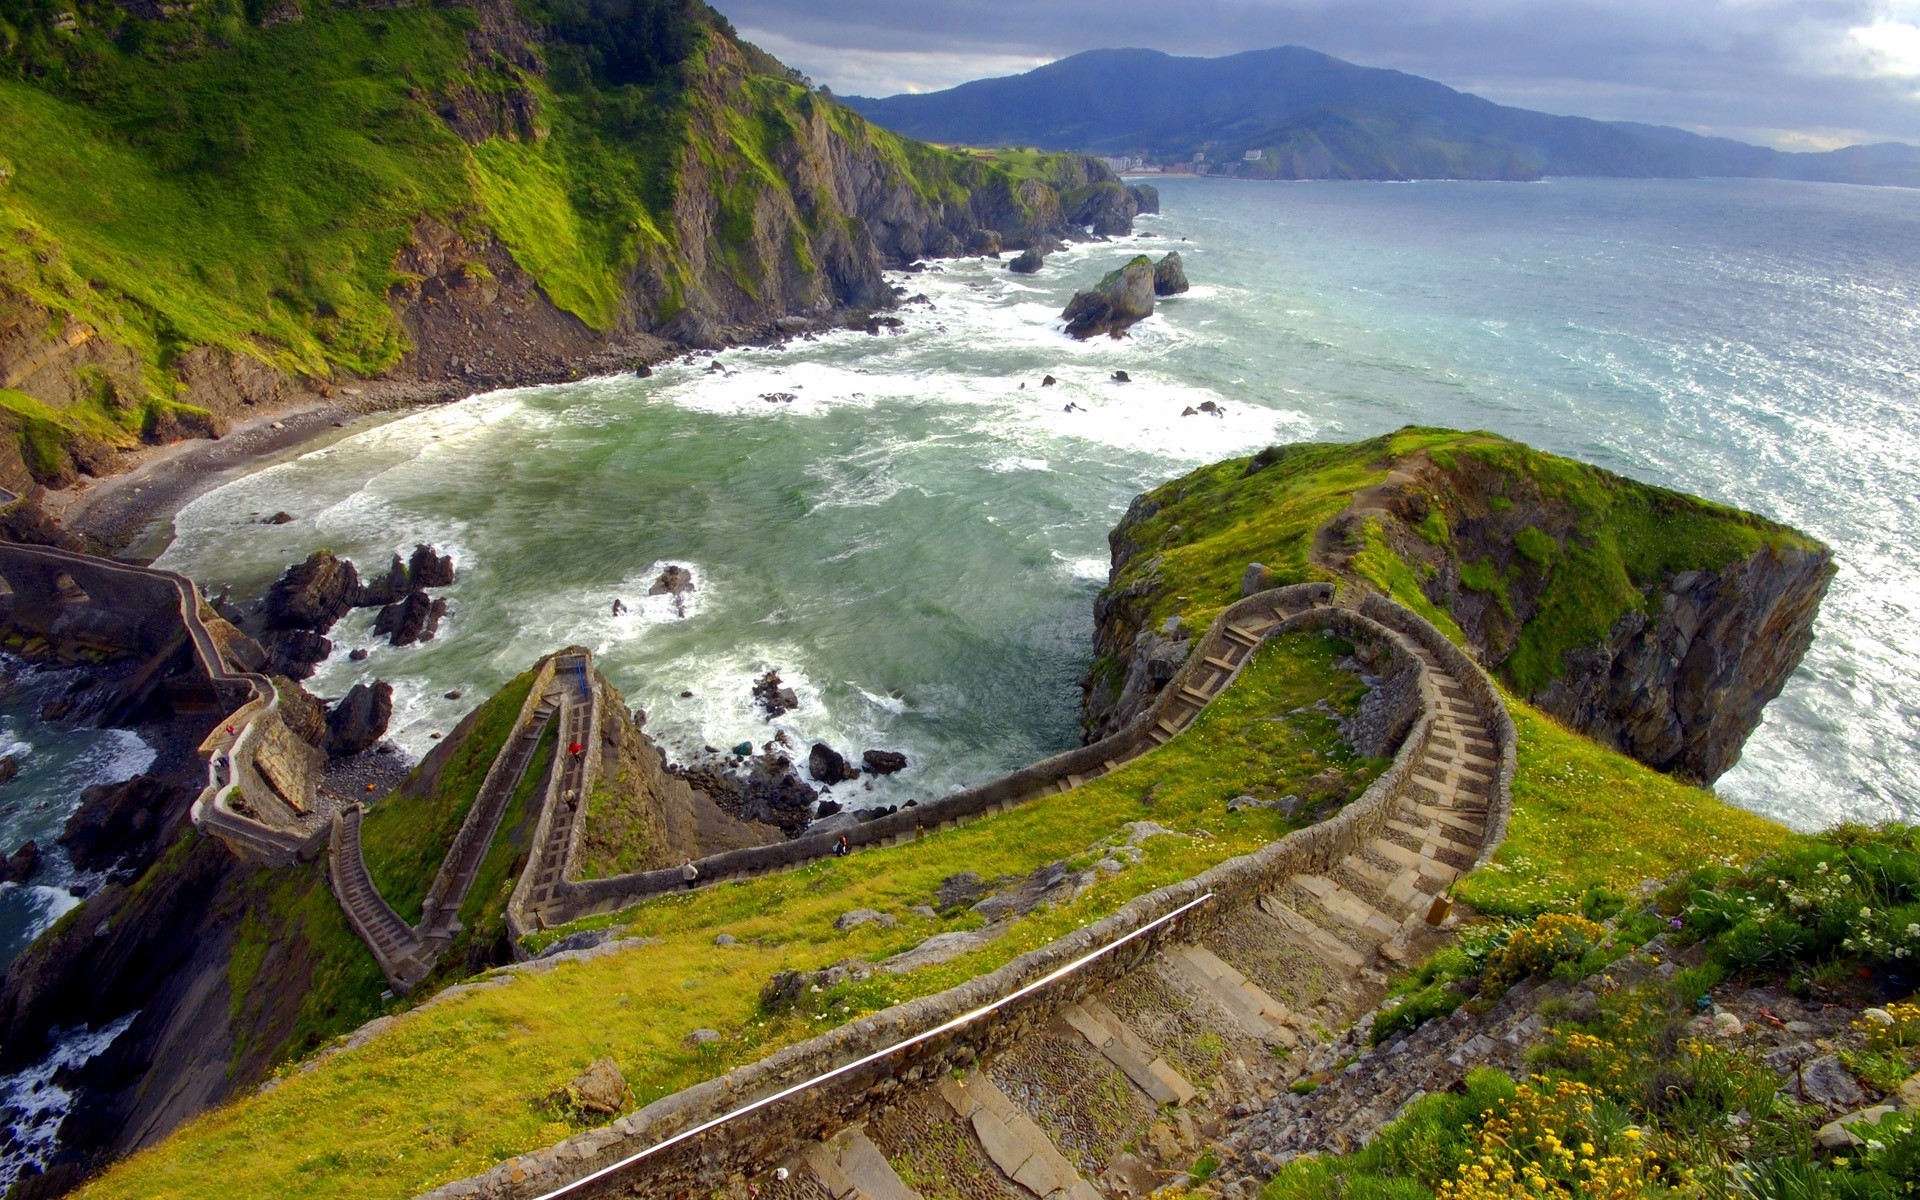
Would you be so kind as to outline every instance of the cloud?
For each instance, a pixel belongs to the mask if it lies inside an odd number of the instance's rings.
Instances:
[[[1871,25],[1853,29],[1851,35],[1868,53],[1875,69],[1880,73],[1901,78],[1920,78],[1920,26],[1900,21],[1880,20]]]
[[[979,78],[1020,74],[1052,61],[1054,56],[997,52],[957,53],[937,50],[834,48],[795,38],[774,30],[741,25],[740,35],[841,94],[878,96],[940,90]]]
[[[1288,43],[1307,46],[1362,64],[1406,70],[1503,102],[1560,113],[1659,123],[1801,148],[1844,138],[1920,141],[1920,0],[911,0],[720,0],[724,9],[753,39],[837,91],[870,95],[937,89],[971,78],[1016,72],[1093,47],[1139,46],[1207,57]]]

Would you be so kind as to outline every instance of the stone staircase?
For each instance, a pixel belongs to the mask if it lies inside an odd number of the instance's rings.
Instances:
[[[1407,644],[1427,669],[1439,697],[1424,751],[1382,831],[1324,870],[1296,874],[1214,926],[1202,940],[1166,945],[1145,964],[963,1076],[941,1078],[915,1097],[868,1121],[853,1140],[819,1143],[794,1158],[787,1181],[765,1176],[756,1183],[767,1200],[806,1196],[991,1200],[1085,1200],[1142,1196],[1183,1178],[1204,1150],[1270,1104],[1335,1042],[1333,1032],[1378,1003],[1389,971],[1430,951],[1446,936],[1445,888],[1473,865],[1483,848],[1500,769],[1493,714],[1480,709],[1455,674],[1430,649]],[[1240,653],[1217,664],[1222,685],[1265,632],[1288,614],[1276,614],[1273,623],[1247,623]],[[1242,1175],[1236,1193],[1250,1195],[1256,1182]],[[1218,693],[1202,684],[1192,707]]]
[[[1169,739],[1222,690],[1266,636],[1320,626],[1389,640],[1413,675],[1419,713],[1388,768],[1362,798],[1320,824],[1129,905],[1095,925],[1138,930],[1147,913],[1180,922],[1076,982],[1060,967],[1048,989],[1017,1000],[983,978],[873,1016],[654,1103],[610,1126],[433,1192],[434,1198],[696,1194],[767,1200],[1093,1200],[1144,1196],[1186,1178],[1208,1147],[1223,1146],[1237,1169],[1230,1196],[1252,1197],[1258,1178],[1244,1167],[1258,1152],[1229,1142],[1236,1130],[1289,1095],[1287,1086],[1342,1044],[1340,1031],[1379,1003],[1390,971],[1422,957],[1449,936],[1448,887],[1497,845],[1509,806],[1515,730],[1495,687],[1465,655],[1414,614],[1379,597],[1294,611],[1257,596],[1242,602],[1194,669],[1177,678],[1177,702],[1155,710]],[[1072,933],[993,974],[1017,980],[1090,946]],[[668,1152],[662,1141],[704,1118],[717,1128]],[[942,1019],[918,1050],[901,1038]],[[552,1188],[601,1165],[584,1187]],[[996,1011],[955,1016],[991,999]],[[578,813],[554,809],[555,830]],[[551,830],[542,845],[565,845]]]
[[[360,830],[364,812],[363,806],[355,805],[334,816],[329,876],[336,898],[359,937],[366,943],[393,988],[404,994],[426,977],[433,965],[421,938],[381,895],[368,870],[361,847]]]
[[[506,810],[528,771],[541,739],[557,710],[568,685],[558,678],[552,658],[540,672],[514,726],[493,762],[423,901],[421,923],[410,927],[380,894],[366,866],[359,833],[365,806],[355,804],[335,815],[329,853],[329,874],[335,895],[356,932],[368,946],[395,992],[407,994],[431,973],[439,957],[462,928],[458,916],[490,848]]]
[[[590,661],[584,654],[557,658],[560,753],[545,796],[543,812],[536,825],[536,842],[512,902],[516,913],[524,915],[513,923],[530,929],[544,922],[545,913],[564,889],[583,827],[598,752],[599,710],[595,690],[589,681]],[[569,751],[575,744],[583,748],[578,754]]]

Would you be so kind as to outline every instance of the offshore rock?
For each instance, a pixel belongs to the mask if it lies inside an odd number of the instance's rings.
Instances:
[[[862,761],[868,771],[876,775],[889,775],[904,769],[909,764],[906,755],[898,752],[875,749],[870,749],[863,752]]]
[[[313,552],[304,562],[291,567],[270,589],[264,602],[268,628],[311,630],[324,633],[353,606],[360,591],[359,579],[352,563],[341,559],[328,550]]]
[[[442,555],[432,545],[418,544],[413,551],[408,564],[409,585],[414,589],[452,586],[455,581],[455,570],[452,555]]]
[[[1160,212],[1160,196],[1156,187],[1146,184],[1134,184],[1127,187],[1129,195],[1133,198],[1138,214],[1156,214]]]
[[[11,856],[0,858],[0,883],[23,884],[29,879],[38,865],[39,851],[36,841],[30,840],[21,845]]]
[[[1187,292],[1190,286],[1184,272],[1183,263],[1179,252],[1175,251],[1166,255],[1154,268],[1154,292],[1157,297],[1166,297]]]
[[[808,770],[815,780],[826,785],[834,785],[855,777],[857,773],[850,768],[845,757],[823,742],[815,742],[809,751]]]
[[[649,589],[648,595],[670,595],[679,596],[695,590],[695,582],[691,571],[681,565],[670,565],[661,572]]]
[[[1154,313],[1155,266],[1147,256],[1141,255],[1104,277],[1095,288],[1077,293],[1062,313],[1068,335],[1083,340],[1104,333],[1118,337],[1134,324]]]
[[[1036,247],[1030,247],[1023,251],[1008,264],[1009,271],[1020,274],[1033,274],[1038,272],[1044,264],[1046,255]]]
[[[383,607],[402,599],[409,590],[409,572],[406,564],[397,553],[392,556],[386,574],[364,580],[355,601],[355,607]]]
[[[266,673],[280,675],[296,680],[306,679],[312,675],[318,663],[325,660],[332,653],[332,642],[322,634],[303,629],[276,629],[268,632],[260,641],[267,655],[264,665]]]
[[[397,647],[431,640],[436,636],[437,628],[447,609],[447,600],[429,597],[425,590],[415,589],[399,602],[385,606],[376,619],[373,629],[375,635],[388,635],[390,644]]]
[[[375,681],[372,685],[357,683],[327,714],[326,750],[331,757],[347,757],[361,753],[375,745],[386,732],[391,717],[393,689],[386,681]]]

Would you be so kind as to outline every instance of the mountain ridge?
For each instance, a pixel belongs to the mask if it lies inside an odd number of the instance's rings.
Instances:
[[[972,81],[940,92],[877,98],[841,97],[842,102],[882,126],[923,140],[961,145],[1014,145],[1138,157],[1153,165],[1185,165],[1202,173],[1264,179],[1472,179],[1529,180],[1556,175],[1653,178],[1732,176],[1920,187],[1920,147],[1888,142],[1817,153],[1782,151],[1670,127],[1557,115],[1508,106],[1397,70],[1360,66],[1301,46],[1284,46],[1215,58],[1181,57],[1146,48],[1085,51],[1020,75]]]

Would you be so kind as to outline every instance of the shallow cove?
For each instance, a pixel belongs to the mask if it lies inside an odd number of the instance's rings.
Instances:
[[[1093,598],[1107,567],[1105,536],[1134,493],[1192,466],[1279,440],[1355,438],[1413,421],[1490,429],[1640,477],[1760,510],[1830,541],[1842,562],[1813,653],[1721,789],[1731,799],[1803,826],[1920,812],[1920,670],[1905,651],[1920,642],[1920,572],[1901,549],[1920,541],[1920,505],[1908,485],[1920,460],[1920,396],[1906,364],[1920,359],[1920,297],[1906,265],[1920,258],[1920,193],[1752,182],[1555,181],[1537,185],[1244,185],[1165,179],[1165,212],[1124,243],[1074,248],[1026,280],[987,260],[899,278],[932,304],[908,304],[900,336],[842,334],[780,350],[732,351],[632,378],[493,394],[387,423],[225,485],[184,509],[162,563],[245,597],[322,544],[373,568],[420,539],[452,548],[461,572],[441,639],[350,663],[347,650],[369,644],[370,612],[348,618],[313,689],[334,696],[366,674],[393,679],[401,692],[396,736],[416,752],[491,689],[555,646],[583,641],[677,751],[763,740],[783,726],[795,742],[904,749],[914,765],[876,798],[934,795],[1072,744]],[[1121,342],[1068,343],[1053,321],[1071,291],[1138,251],[1181,250],[1196,286]],[[750,708],[749,681],[770,666],[798,690],[803,706],[770,729]],[[689,564],[699,587],[683,616],[644,590],[667,563]],[[1226,417],[1179,415],[1211,398]],[[254,522],[284,508],[296,522],[275,528]]]

